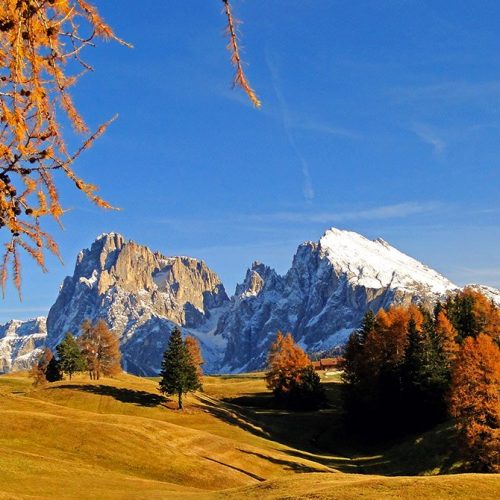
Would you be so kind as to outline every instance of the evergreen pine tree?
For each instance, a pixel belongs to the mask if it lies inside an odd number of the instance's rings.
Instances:
[[[408,422],[418,429],[422,429],[441,421],[446,414],[445,394],[449,386],[449,366],[443,356],[434,321],[430,315],[426,315],[420,331],[410,320],[408,335],[408,344],[402,371],[403,379],[403,386],[406,416]]]
[[[376,317],[372,310],[368,310],[364,317],[361,329],[356,332],[359,338],[360,344],[364,344],[366,340],[369,333],[375,330],[376,326]]]
[[[59,363],[55,356],[52,356],[47,366],[45,373],[45,377],[48,382],[52,382],[59,381],[63,378]]]
[[[405,360],[402,368],[404,384],[407,390],[413,393],[418,392],[421,388],[423,381],[423,371],[425,360],[425,344],[423,332],[418,331],[415,321],[411,319],[408,324],[408,343],[405,354]]]
[[[78,343],[74,336],[69,331],[65,336],[62,342],[58,345],[56,349],[59,361],[59,366],[62,372],[66,373],[71,381],[73,373],[86,370],[86,363]]]
[[[457,331],[459,340],[463,341],[466,337],[471,336],[475,337],[479,334],[481,329],[474,312],[475,296],[467,290],[456,294],[455,294],[453,298],[448,299],[445,306],[447,316],[450,320]]]
[[[61,373],[60,373],[57,361],[53,355],[52,351],[48,348],[44,348],[44,349],[39,357],[37,363],[30,369],[30,377],[34,379],[33,385],[36,387],[44,384],[47,382],[54,382],[62,379]]]
[[[197,369],[189,353],[187,345],[182,338],[181,332],[176,326],[171,332],[167,348],[163,357],[161,373],[160,372],[161,379],[159,385],[159,391],[165,394],[178,395],[178,409],[183,410],[183,394],[195,391],[201,388],[201,384],[197,374]]]
[[[401,369],[402,375],[402,388],[404,396],[403,400],[404,404],[403,413],[402,417],[411,422],[412,427],[416,425],[423,420],[428,420],[425,418],[428,410],[426,403],[427,387],[429,379],[429,373],[430,369],[429,360],[430,339],[426,327],[420,331],[417,329],[415,321],[411,319],[408,324],[408,344],[406,349],[404,362]]]
[[[342,386],[342,395],[345,411],[346,409],[346,422],[348,426],[355,428],[363,419],[363,415],[366,411],[370,411],[373,401],[375,380],[372,359],[365,348],[376,334],[377,324],[377,319],[374,313],[370,309],[365,315],[361,328],[353,332],[350,336],[346,345],[344,357],[342,379],[344,383]]]

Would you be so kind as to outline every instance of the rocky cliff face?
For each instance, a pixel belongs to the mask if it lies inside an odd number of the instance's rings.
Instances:
[[[355,233],[331,229],[317,243],[307,242],[299,246],[289,271],[282,277],[266,266],[256,263],[248,271],[244,282],[238,286],[230,308],[220,322],[217,333],[228,337],[228,343],[223,363],[223,369],[229,371],[250,370],[262,367],[270,344],[274,340],[277,330],[290,331],[301,345],[309,351],[319,351],[342,344],[353,329],[359,326],[364,315],[369,308],[375,311],[395,303],[424,302],[432,303],[457,287],[444,277],[417,261],[403,254],[382,240],[371,241]]]
[[[13,320],[3,325],[0,325],[0,373],[6,373],[12,371],[26,370],[30,369],[41,353],[46,341],[47,334],[45,320],[44,316],[26,321]]]
[[[48,346],[56,346],[68,331],[78,334],[81,323],[86,319],[104,319],[120,338],[125,368],[136,373],[151,375],[157,373],[172,324],[184,326],[200,337],[208,362],[215,356],[212,343],[207,343],[213,321],[220,315],[220,311],[229,300],[217,275],[201,261],[186,257],[166,257],[134,242],[128,242],[119,234],[112,233],[100,236],[90,248],[81,252],[78,256],[73,276],[67,277],[63,283],[60,293],[47,318]]]

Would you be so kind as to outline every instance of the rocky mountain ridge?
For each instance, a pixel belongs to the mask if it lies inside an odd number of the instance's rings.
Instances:
[[[228,297],[219,277],[202,261],[187,257],[167,257],[114,233],[100,235],[90,247],[78,255],[73,275],[65,279],[56,302],[48,312],[46,341],[39,336],[33,338],[34,350],[45,343],[50,347],[57,345],[68,330],[78,335],[79,326],[85,318],[104,319],[120,338],[124,367],[127,371],[143,375],[155,375],[158,371],[171,328],[176,324],[199,339],[206,362],[206,372],[236,372],[261,368],[277,330],[291,331],[298,342],[309,351],[315,352],[341,345],[353,329],[358,327],[366,311],[401,303],[433,303],[458,287],[443,276],[416,260],[402,253],[381,239],[371,241],[356,233],[332,228],[317,242],[305,242],[298,247],[291,267],[284,276],[262,263],[254,262],[232,297]],[[14,347],[0,352],[1,360],[7,370],[24,364],[27,346],[18,350]],[[500,291],[479,285],[474,286],[500,304]],[[20,335],[28,347],[28,337]],[[9,337],[8,345],[18,345]],[[18,365],[16,352],[21,352]]]
[[[229,311],[219,325],[218,332],[229,339],[223,363],[223,370],[232,371],[257,369],[264,363],[267,350],[278,329],[293,332],[295,338],[307,351],[322,351],[343,343],[353,329],[359,326],[364,315],[368,309],[377,310],[395,303],[423,302],[432,303],[458,287],[440,274],[397,250],[382,239],[371,241],[356,233],[332,228],[326,232],[318,242],[306,242],[299,246],[290,269],[284,276],[279,276],[271,269],[256,262],[248,272],[244,282],[238,286]]]
[[[12,371],[26,370],[30,368],[41,353],[47,339],[46,321],[46,317],[39,317],[26,321],[12,320],[0,326],[0,373],[6,373]]]
[[[115,232],[99,236],[89,249],[83,250],[78,256],[73,275],[65,279],[58,297],[47,316],[48,343],[50,347],[57,345],[68,331],[77,334],[82,320],[102,318],[119,336],[122,348],[124,368],[135,373],[146,374],[156,373],[161,360],[161,356],[173,324],[200,331],[199,336],[204,348],[209,366],[214,355],[213,350],[218,343],[202,338],[208,335],[213,319],[229,300],[220,279],[203,261],[187,257],[167,257],[146,247],[130,241]]]

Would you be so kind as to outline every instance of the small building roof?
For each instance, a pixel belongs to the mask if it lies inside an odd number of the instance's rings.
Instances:
[[[321,366],[324,368],[332,367],[336,367],[337,366],[339,362],[337,358],[325,358],[320,360]]]

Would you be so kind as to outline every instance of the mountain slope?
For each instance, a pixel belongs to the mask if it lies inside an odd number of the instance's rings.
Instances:
[[[411,302],[431,304],[458,287],[443,276],[414,259],[400,252],[381,239],[371,241],[354,232],[329,229],[317,243],[308,242],[299,246],[290,269],[282,278],[271,269],[259,263],[253,265],[242,284],[238,286],[230,308],[219,325],[217,332],[229,339],[224,361],[224,370],[243,371],[262,367],[269,347],[275,336],[277,330],[290,331],[303,347],[310,351],[316,351],[342,344],[353,329],[359,326],[364,315],[368,309],[376,311],[391,305]]]
[[[120,337],[124,367],[133,373],[153,375],[158,372],[162,356],[173,324],[179,324],[196,332],[200,328],[199,335],[205,357],[210,365],[212,358],[219,356],[216,349],[223,348],[220,342],[211,342],[210,326],[228,300],[225,290],[217,275],[201,261],[186,257],[166,257],[132,241],[127,241],[119,234],[111,233],[99,236],[89,249],[83,250],[78,256],[73,276],[65,278],[58,297],[47,318],[48,344],[52,347],[58,344],[68,331],[78,334],[80,326],[84,319],[104,319]]]
[[[12,320],[5,324],[0,326],[0,373],[6,373],[11,371],[26,370],[30,368],[41,353],[47,337],[45,317],[39,317],[34,319],[26,321]]]

